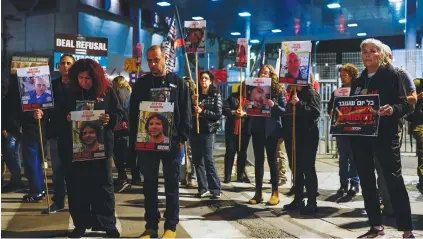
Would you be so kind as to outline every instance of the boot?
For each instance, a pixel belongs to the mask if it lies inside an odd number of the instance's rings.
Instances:
[[[279,194],[278,190],[276,190],[272,192],[272,195],[267,203],[267,205],[271,205],[272,206],[276,205],[280,202],[279,198]]]
[[[348,192],[348,184],[341,184],[341,186],[339,190],[338,188],[337,194],[339,195],[343,195]]]
[[[169,229],[167,229],[162,236],[162,238],[176,238],[176,231],[173,231]]]
[[[140,238],[158,238],[158,234],[157,230],[150,229],[146,229],[141,235]]]

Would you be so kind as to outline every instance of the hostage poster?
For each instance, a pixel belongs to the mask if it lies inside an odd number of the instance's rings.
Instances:
[[[331,120],[330,134],[335,135],[350,135],[371,136],[376,137],[378,134],[379,116],[377,113],[380,107],[379,95],[362,95],[360,96],[338,97],[334,98],[333,114]]]
[[[271,78],[246,78],[246,95],[247,115],[252,116],[271,116],[271,111],[270,107],[265,102],[271,98]]]
[[[304,85],[308,85],[310,82],[309,76],[311,55],[311,50],[312,46],[311,41],[293,41],[291,42],[282,42],[281,53],[279,77],[282,84]]]
[[[51,81],[49,66],[39,66],[39,67],[17,68],[17,75],[19,82],[19,86],[22,108],[23,111],[31,111],[37,109],[45,109],[53,107],[53,97]]]
[[[43,66],[48,66],[49,64],[49,57],[23,56],[12,56],[11,65],[11,73],[12,75],[17,74],[17,69],[20,68],[36,67]]]
[[[171,135],[174,107],[173,103],[167,102],[156,102],[144,101],[140,103],[139,110],[140,108],[139,118],[137,138],[135,149],[143,151],[170,151],[171,145]]]
[[[85,110],[81,111],[71,111],[72,129],[73,151],[73,157],[72,161],[75,162],[91,160],[101,159],[106,157],[105,151],[104,140],[104,130],[103,121],[99,119],[100,114],[104,114],[106,112],[103,110]]]
[[[58,71],[58,69],[60,62],[60,58],[63,54],[67,54],[72,55],[76,60],[89,58],[97,62],[105,69],[107,69],[108,61],[108,39],[99,37],[87,37],[79,35],[71,34],[64,34],[57,33],[55,36],[54,59],[54,71]]]
[[[187,53],[204,52],[206,47],[205,43],[206,29],[206,22],[207,21],[204,20],[200,21],[185,21],[184,24],[184,31],[186,35],[185,35],[184,39],[186,51]]]
[[[248,55],[249,56],[247,51],[248,49],[247,39],[245,38],[238,38],[237,41],[236,55],[235,66],[238,67],[247,67],[247,60],[249,59]]]

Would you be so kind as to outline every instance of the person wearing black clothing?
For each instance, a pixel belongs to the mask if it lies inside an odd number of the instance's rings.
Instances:
[[[255,159],[255,179],[256,185],[254,197],[247,202],[250,204],[257,204],[263,201],[263,194],[262,190],[264,170],[265,150],[267,154],[267,158],[270,170],[272,189],[272,195],[267,203],[269,205],[277,205],[279,202],[278,178],[277,155],[277,147],[278,141],[282,136],[282,116],[285,114],[286,100],[282,90],[282,87],[279,83],[276,72],[272,66],[268,65],[264,65],[259,72],[259,77],[269,77],[272,79],[271,88],[271,99],[267,100],[264,102],[271,110],[271,117],[253,116],[249,116],[248,132],[252,135],[252,140]]]
[[[46,193],[45,190],[43,169],[42,166],[42,160],[40,140],[40,134],[38,120],[34,119],[32,111],[23,112],[22,109],[19,88],[19,84],[16,75],[12,75],[11,78],[9,91],[5,99],[4,99],[9,108],[7,113],[10,120],[9,125],[10,126],[9,131],[15,133],[19,132],[19,128],[22,127],[22,141],[21,145],[22,153],[22,157],[24,165],[24,173],[28,180],[29,186],[29,193],[23,197],[23,202],[37,202],[43,199]],[[41,125],[43,141],[45,143],[45,128],[47,121],[46,117],[41,120]],[[41,146],[45,148],[45,144]]]
[[[292,160],[292,147],[293,143],[292,136],[293,130],[295,130],[296,140],[296,151],[295,168],[292,166],[295,171],[295,196],[293,202],[284,206],[284,210],[301,209],[301,214],[314,214],[317,210],[317,203],[316,199],[317,195],[318,185],[315,163],[319,139],[318,120],[320,116],[321,107],[320,95],[310,86],[296,86],[297,95],[291,91],[291,97],[288,104],[287,111],[284,118],[284,135],[286,142],[286,149],[290,163]],[[303,198],[303,189],[305,185],[308,197],[307,206],[304,207]],[[293,129],[293,107],[296,106],[296,112],[295,129]]]
[[[231,178],[233,163],[234,165],[235,154],[237,154],[237,182],[245,182],[249,180],[244,176],[247,159],[247,150],[250,140],[251,136],[248,131],[248,119],[245,113],[242,116],[236,113],[238,111],[240,102],[239,97],[239,86],[238,91],[229,96],[223,103],[223,107],[222,111],[224,116],[226,116],[225,127],[225,139],[226,149],[224,161],[224,183],[229,183]],[[241,148],[239,148],[239,127],[241,127]]]
[[[384,235],[384,227],[382,226],[380,204],[379,198],[376,186],[375,169],[373,158],[375,154],[378,159],[384,175],[395,214],[398,230],[404,231],[403,237],[408,238],[414,237],[412,233],[412,224],[410,203],[408,195],[401,172],[401,161],[399,132],[401,128],[401,119],[413,109],[407,104],[407,95],[402,85],[398,74],[389,61],[383,61],[390,58],[383,58],[382,52],[383,46],[380,41],[373,39],[366,39],[361,44],[361,55],[363,63],[366,68],[358,79],[352,84],[351,91],[351,95],[378,94],[381,106],[378,113],[380,115],[378,137],[368,137],[352,136],[350,137],[354,160],[355,160],[361,184],[365,207],[371,228],[368,232],[359,237],[375,237],[379,235]]]
[[[66,119],[60,116],[60,108],[69,96],[70,82],[68,74],[70,68],[75,61],[73,55],[61,55],[59,67],[60,77],[52,81],[52,89],[54,96],[54,108],[49,110],[49,116],[46,128],[47,135],[50,145],[50,152],[53,174],[53,180],[54,194],[52,198],[53,203],[50,207],[50,213],[63,211],[65,206],[65,197],[66,193],[65,184],[65,171],[59,151],[59,144],[60,121]],[[48,208],[43,211],[45,214],[49,212]]]
[[[174,102],[174,110],[171,135],[171,152],[138,151],[140,166],[144,179],[144,186],[143,191],[145,199],[144,205],[145,211],[146,229],[140,237],[145,238],[157,237],[158,224],[160,219],[160,214],[158,206],[158,187],[159,165],[161,160],[163,165],[163,171],[165,182],[166,210],[164,215],[165,219],[165,231],[163,237],[170,238],[176,238],[176,226],[179,222],[179,166],[178,161],[180,145],[187,140],[191,126],[191,102],[187,86],[183,79],[173,73],[166,73],[165,62],[165,50],[157,45],[150,47],[147,51],[147,60],[151,72],[136,81],[130,99],[130,106],[129,110],[130,118],[130,150],[134,153],[138,129],[139,104],[143,101],[153,101],[151,93],[151,89],[156,88],[170,88],[170,102]]]
[[[360,186],[359,179],[354,160],[350,143],[350,138],[347,136],[342,136],[338,135],[340,136],[336,136],[336,142],[339,155],[339,167],[340,187],[336,193],[341,196],[346,193],[350,196],[354,196],[360,191]],[[341,87],[346,89],[351,87],[352,82],[357,78],[358,74],[358,70],[354,65],[350,64],[343,64],[339,69],[342,85]],[[335,97],[335,90],[331,96],[330,101],[328,105],[328,114],[332,117],[332,109]],[[348,189],[348,184],[350,184],[350,189]]]
[[[417,174],[419,178],[419,182],[415,187],[423,194],[423,78],[417,78],[413,80],[416,87],[417,102],[416,104],[414,113],[406,118],[410,121],[411,125],[410,129],[413,135],[416,140],[416,148],[418,159],[417,170]]]
[[[59,132],[59,152],[61,160],[66,171],[66,179],[68,194],[69,209],[72,217],[75,228],[68,237],[75,238],[82,237],[88,228],[98,231],[106,231],[107,237],[112,238],[120,237],[120,235],[116,227],[115,208],[115,202],[112,177],[111,158],[113,151],[113,135],[112,130],[116,123],[123,115],[122,110],[118,102],[116,94],[109,84],[105,77],[105,73],[102,67],[96,62],[90,59],[81,59],[74,63],[69,71],[69,75],[71,87],[69,93],[60,103],[59,111],[57,112],[56,127]],[[101,114],[100,118],[104,123],[104,142],[106,157],[101,159],[72,162],[73,151],[72,134],[72,129],[69,112],[77,110],[77,101],[94,101],[94,110],[105,110],[105,114]],[[43,111],[36,111],[34,115],[36,119],[43,116]]]
[[[213,198],[221,198],[221,186],[220,181],[215,164],[213,154],[213,149],[215,141],[215,135],[219,126],[219,121],[222,115],[222,100],[218,88],[214,85],[215,83],[214,75],[209,71],[205,71],[200,74],[199,87],[199,95],[192,95],[193,104],[193,122],[194,122],[190,137],[190,141],[192,148],[192,156],[197,175],[198,185],[198,192],[197,196],[201,198],[209,196]],[[197,133],[197,122],[196,117],[197,113],[199,117],[199,133]],[[195,103],[198,99],[198,108]]]

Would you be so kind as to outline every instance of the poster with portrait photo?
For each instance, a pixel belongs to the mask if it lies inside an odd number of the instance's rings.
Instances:
[[[246,95],[247,115],[252,116],[271,116],[271,108],[266,105],[266,101],[271,98],[271,78],[246,78]]]
[[[200,21],[185,21],[184,24],[184,30],[185,34],[184,39],[186,52],[189,53],[201,52],[205,52],[206,48],[206,43],[205,39],[206,35],[206,23],[205,19]]]
[[[160,102],[142,101],[139,106],[140,111],[139,118],[137,138],[135,149],[143,151],[170,151],[171,147],[171,143],[172,127],[174,107],[173,103],[167,102]]]
[[[378,111],[380,107],[379,95],[361,95],[359,96],[335,96],[330,127],[330,134],[335,135],[349,135],[366,136],[377,137],[378,135],[379,118]]]
[[[158,102],[169,102],[170,100],[171,93],[171,89],[166,87],[162,87],[164,88],[152,88],[151,91],[151,101]]]
[[[106,157],[104,141],[104,123],[101,119],[100,121],[98,117],[106,112],[103,110],[85,110],[81,111],[71,111],[72,130],[73,150],[73,156],[72,161],[75,162],[102,159]]]
[[[96,102],[97,101],[89,100],[77,100],[76,103],[76,111],[93,110],[94,110],[94,106]]]
[[[309,74],[310,70],[311,52],[312,46],[311,41],[293,41],[289,42],[282,42],[281,52],[280,57],[280,66],[279,75],[280,83],[284,84],[301,85],[307,85],[310,83]]]
[[[25,56],[12,56],[11,65],[11,74],[13,75],[17,74],[17,69],[20,68],[36,67],[41,66],[48,66],[49,64],[49,57]]]
[[[19,83],[19,87],[22,107],[22,111],[31,111],[37,109],[44,109],[53,108],[53,96],[50,73],[49,66],[38,66],[40,67],[18,68],[17,71],[17,75]]]
[[[235,66],[238,67],[247,67],[247,60],[249,59],[248,50],[248,42],[246,38],[238,38],[237,40],[236,55]]]

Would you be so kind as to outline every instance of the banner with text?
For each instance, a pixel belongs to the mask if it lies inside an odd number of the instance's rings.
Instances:
[[[379,95],[362,95],[360,96],[338,97],[334,98],[333,114],[331,120],[330,134],[335,135],[350,135],[371,136],[375,137],[378,135],[379,117],[377,113],[380,107]]]

